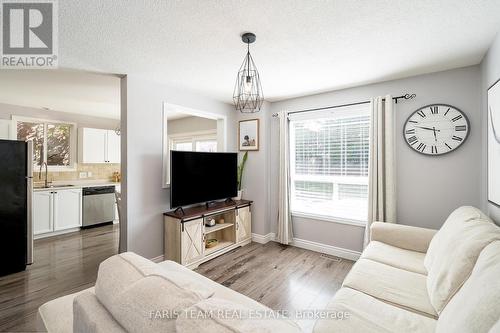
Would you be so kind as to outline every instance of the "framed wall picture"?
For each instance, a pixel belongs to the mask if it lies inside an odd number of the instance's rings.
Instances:
[[[238,138],[239,142],[238,143],[240,151],[255,151],[259,150],[259,119],[250,119],[248,120],[239,121]]]
[[[488,137],[487,143],[488,145],[488,182],[487,180],[488,188],[488,201],[499,206],[500,206],[500,79],[495,84],[488,89],[487,111],[488,129],[487,133]]]

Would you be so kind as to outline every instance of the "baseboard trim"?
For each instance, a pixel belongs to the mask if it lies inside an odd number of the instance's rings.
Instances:
[[[273,233],[269,233],[265,235],[255,234],[257,233],[252,233],[252,241],[257,243],[264,244],[268,243],[270,241],[274,241],[275,239],[275,234]]]
[[[358,260],[361,254],[360,252],[328,245],[298,238],[294,238],[290,245],[301,248],[330,255],[336,256],[338,257],[355,261]]]
[[[164,261],[164,255],[162,255],[149,259],[152,261],[156,263],[158,263]]]

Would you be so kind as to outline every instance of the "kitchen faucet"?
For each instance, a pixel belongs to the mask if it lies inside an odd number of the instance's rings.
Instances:
[[[48,188],[48,166],[46,162],[43,162],[40,166],[39,176],[39,180],[41,180],[42,174],[42,169],[45,165],[45,188]]]

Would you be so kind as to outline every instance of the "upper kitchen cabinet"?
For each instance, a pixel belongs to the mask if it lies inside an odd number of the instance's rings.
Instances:
[[[87,128],[79,128],[79,163],[120,163],[120,136],[115,131],[110,130]]]
[[[0,119],[0,139],[7,139],[5,140],[11,139],[10,136],[10,129],[12,121],[10,120],[8,120]]]
[[[119,163],[121,162],[121,158],[120,137],[114,130],[107,130],[107,162],[110,163]]]

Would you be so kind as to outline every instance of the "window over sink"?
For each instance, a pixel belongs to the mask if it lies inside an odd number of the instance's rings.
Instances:
[[[76,124],[67,122],[51,121],[20,117],[12,117],[15,124],[15,139],[20,140],[33,140],[33,151],[34,166],[39,167],[42,163],[46,162],[50,170],[58,171],[71,170],[75,169],[76,155]]]

